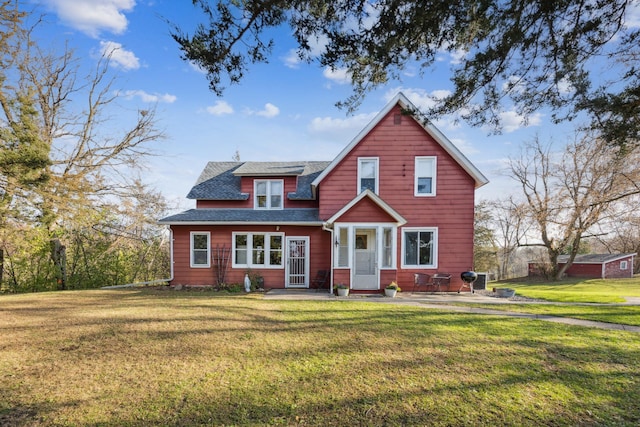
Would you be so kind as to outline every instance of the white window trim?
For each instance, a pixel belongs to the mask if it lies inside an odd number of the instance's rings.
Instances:
[[[255,179],[254,182],[254,210],[284,210],[284,180],[280,179]],[[282,190],[281,197],[281,207],[271,207],[271,182],[280,182]],[[258,203],[257,184],[261,182],[267,183],[267,195],[266,193],[267,207],[259,207]]]
[[[436,197],[437,168],[437,156],[416,156],[414,162],[414,197]],[[418,162],[421,160],[427,160],[432,158],[433,162],[433,167],[432,186],[432,193],[418,193]]]
[[[272,269],[284,269],[285,265],[285,242],[286,244],[285,234],[281,232],[270,233],[266,232],[232,232],[232,268]],[[265,256],[265,264],[252,264],[253,254],[253,235],[263,235],[265,238],[265,246],[263,249]],[[281,255],[282,265],[274,265],[268,264],[270,257],[271,250],[270,245],[272,236],[281,236],[282,240]],[[247,235],[247,264],[236,264],[236,235]]]
[[[334,269],[347,269],[351,268],[351,256],[352,248],[351,243],[352,237],[351,235],[352,231],[350,227],[345,225],[335,226],[335,233],[336,243],[340,237],[340,229],[347,229],[347,244],[346,248],[347,254],[347,261],[346,265],[339,265],[340,244],[334,245]]]
[[[383,225],[378,228],[379,247],[380,249],[379,260],[380,270],[394,270],[398,268],[396,267],[397,261],[397,226],[393,225]],[[389,228],[391,229],[391,266],[384,266],[384,230]]]
[[[628,268],[628,261],[624,260],[620,262],[620,270],[627,270]]]
[[[438,268],[438,254],[439,250],[438,231],[438,227],[403,227],[401,230],[401,268],[409,268],[434,269]],[[432,264],[428,265],[410,264],[405,264],[406,256],[405,258],[406,240],[406,232],[416,232],[414,231],[423,232],[433,232],[434,234],[433,241],[434,239],[433,257]]]
[[[190,268],[211,268],[211,233],[202,231],[191,231],[190,234]],[[194,264],[194,235],[207,235],[207,246],[206,250],[207,254],[207,264]]]
[[[362,192],[361,183],[361,164],[365,161],[375,161],[375,188],[374,193],[377,194],[379,193],[379,183],[380,179],[379,172],[379,157],[359,157],[357,167],[357,194],[360,194]]]

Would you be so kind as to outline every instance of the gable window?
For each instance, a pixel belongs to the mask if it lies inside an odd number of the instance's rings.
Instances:
[[[283,266],[283,233],[233,233],[233,266],[238,268],[247,267],[279,268]]]
[[[368,189],[377,194],[378,190],[378,158],[358,158],[358,194],[367,189]]]
[[[427,157],[415,157],[415,175],[414,192],[415,196],[435,196],[436,170],[436,157],[431,156]]]
[[[209,243],[210,239],[210,232],[190,232],[190,251],[191,255],[190,260],[190,266],[196,268],[206,268],[210,267],[210,255],[209,251],[210,245]]]
[[[435,268],[437,265],[437,228],[404,228],[402,236],[402,252],[403,267]]]
[[[283,209],[283,180],[257,180],[254,182],[255,196],[254,205],[256,209]]]

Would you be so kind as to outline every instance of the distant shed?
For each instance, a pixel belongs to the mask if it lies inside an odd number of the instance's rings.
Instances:
[[[597,278],[607,279],[608,278],[629,278],[633,277],[634,256],[638,255],[634,253],[629,253],[625,254],[591,254],[577,255],[572,264],[566,271],[566,275],[572,277]],[[561,269],[568,261],[569,255],[562,255],[558,257],[558,265]]]

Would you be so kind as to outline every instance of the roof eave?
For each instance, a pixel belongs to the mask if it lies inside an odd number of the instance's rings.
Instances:
[[[321,221],[304,221],[300,222],[282,221],[266,221],[262,222],[258,221],[241,221],[236,220],[232,221],[158,221],[158,224],[165,225],[252,225],[271,226],[275,225],[280,226],[321,226],[325,223]]]

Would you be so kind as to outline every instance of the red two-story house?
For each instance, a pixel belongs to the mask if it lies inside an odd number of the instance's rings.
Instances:
[[[473,268],[474,191],[489,181],[438,129],[414,114],[417,110],[403,94],[398,94],[352,142],[332,161],[266,162],[209,162],[187,197],[196,200],[196,208],[162,219],[159,223],[168,224],[172,233],[172,284],[211,285],[223,280],[227,283],[241,283],[248,272],[262,276],[266,288],[307,288],[319,270],[330,270],[329,285],[346,284],[353,290],[379,291],[392,281],[408,289],[412,288],[415,273],[450,273],[452,289],[460,288],[460,273]]]

